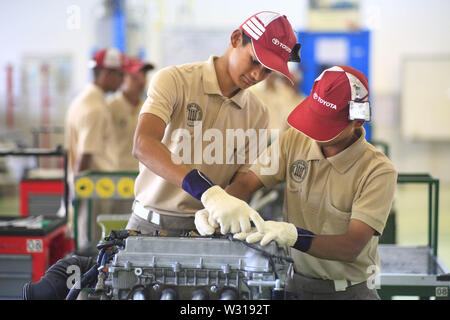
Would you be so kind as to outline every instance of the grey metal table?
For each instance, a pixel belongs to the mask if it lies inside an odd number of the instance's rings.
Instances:
[[[438,299],[449,299],[450,276],[449,271],[439,258],[433,255],[432,249],[428,247],[411,247],[382,244],[378,246],[381,263],[380,283],[381,287],[379,293],[382,299],[390,299],[394,296],[418,296],[422,298],[436,297]]]
[[[418,296],[422,298],[436,297],[436,299],[449,299],[450,277],[449,270],[442,262],[437,255],[438,243],[439,180],[432,177],[428,174],[399,174],[397,184],[413,183],[428,184],[428,245],[420,247],[410,247],[397,245],[381,244],[378,246],[381,263],[380,285],[379,293],[382,299],[389,299],[395,296]]]

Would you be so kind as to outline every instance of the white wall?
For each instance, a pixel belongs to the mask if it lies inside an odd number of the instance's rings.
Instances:
[[[361,6],[362,12],[361,24],[372,31],[372,84],[378,94],[387,94],[398,93],[401,85],[400,78],[400,66],[404,57],[410,55],[445,54],[450,54],[450,43],[449,39],[450,25],[450,0],[362,0]]]
[[[402,61],[406,56],[429,55],[450,55],[450,43],[449,39],[450,29],[450,1],[444,0],[362,0],[362,24],[372,31],[371,72],[372,99],[374,103],[375,118],[373,135],[375,139],[386,141],[390,146],[392,159],[400,172],[423,172],[430,173],[444,182],[450,182],[450,171],[447,164],[450,163],[450,141],[432,142],[411,141],[403,137],[401,133],[401,89]],[[424,112],[433,112],[432,106],[424,106]]]
[[[95,21],[95,15],[101,0],[43,0],[38,2],[31,0],[22,0],[18,1],[0,1],[0,37],[2,44],[0,54],[0,132],[5,130],[5,93],[6,89],[5,78],[5,64],[12,64],[14,69],[14,93],[16,105],[14,109],[15,117],[14,121],[17,129],[21,130],[39,124],[38,112],[34,109],[39,108],[39,103],[34,104],[33,111],[23,107],[21,89],[22,91],[21,77],[22,59],[26,56],[42,56],[69,55],[72,60],[72,74],[70,81],[71,95],[75,94],[87,80],[88,73],[86,69],[93,43],[93,25]],[[74,24],[73,13],[70,9],[74,6],[80,10],[79,24]],[[67,106],[55,106],[62,109]]]
[[[163,48],[166,41],[171,41],[163,37],[161,32],[165,30],[178,30],[182,31],[189,30],[214,31],[231,32],[235,29],[251,15],[260,11],[273,11],[285,14],[295,30],[305,29],[307,24],[306,16],[307,18],[308,0],[280,0],[276,1],[272,0],[228,0],[224,1],[212,0],[172,0],[168,1],[160,0],[146,1],[148,16],[146,21],[148,30],[147,49],[149,55],[157,65],[164,65]],[[212,54],[222,54],[222,52],[209,52]]]

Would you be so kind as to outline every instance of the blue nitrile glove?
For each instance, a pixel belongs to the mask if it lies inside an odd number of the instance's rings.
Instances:
[[[215,185],[209,178],[197,169],[193,169],[187,174],[183,180],[182,185],[182,189],[189,193],[196,199],[201,200],[201,197],[206,190]]]

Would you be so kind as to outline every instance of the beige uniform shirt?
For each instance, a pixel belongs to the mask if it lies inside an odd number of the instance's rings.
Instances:
[[[122,92],[118,92],[109,100],[107,106],[112,118],[113,131],[115,138],[111,140],[111,150],[114,155],[114,170],[119,171],[139,171],[139,162],[132,154],[134,136],[138,120],[140,109],[144,102],[143,99],[138,106],[133,106],[125,97]]]
[[[69,182],[73,182],[73,175],[76,164],[82,154],[92,154],[92,165],[90,170],[100,170],[105,171],[112,170],[113,159],[110,151],[108,147],[108,141],[111,137],[112,132],[110,115],[107,111],[106,106],[105,94],[99,87],[94,84],[89,84],[74,100],[69,107],[66,117],[65,142],[68,153],[68,166]]]
[[[226,129],[257,130],[263,128],[267,128],[268,118],[267,110],[253,94],[247,90],[241,90],[231,98],[224,97],[219,87],[213,60],[218,57],[211,56],[207,62],[192,63],[179,66],[174,66],[162,69],[152,77],[148,92],[148,96],[142,108],[140,113],[151,113],[162,119],[167,125],[162,142],[170,150],[184,159],[183,163],[188,164],[194,169],[198,169],[209,177],[214,183],[223,187],[227,186],[237,172],[246,172],[253,161],[248,162],[249,144],[240,145],[232,139],[227,139]],[[135,199],[147,208],[163,214],[183,216],[193,216],[196,211],[203,208],[202,203],[180,188],[175,186],[152,172],[140,163],[140,172],[135,183]],[[245,163],[236,158],[241,155],[245,155]],[[179,150],[181,146],[189,146],[182,151]],[[228,155],[226,149],[233,151]],[[213,151],[213,143],[217,148]],[[243,138],[243,133],[238,135]]]
[[[396,186],[397,173],[393,165],[386,156],[366,141],[364,128],[359,139],[346,149],[333,157],[325,158],[316,142],[291,127],[280,138],[279,171],[273,175],[261,175],[262,166],[256,163],[250,169],[256,174],[265,186],[269,188],[280,182],[286,181],[285,204],[285,219],[298,227],[309,230],[316,234],[325,235],[337,235],[346,233],[350,219],[357,219],[367,224],[381,234],[390,211]],[[320,259],[290,247],[290,253],[295,263],[296,272],[314,278],[337,280],[366,281],[380,266],[377,248],[379,237],[374,235],[353,263]],[[267,152],[273,152],[268,147]]]

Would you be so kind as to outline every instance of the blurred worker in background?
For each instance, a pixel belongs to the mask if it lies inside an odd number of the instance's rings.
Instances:
[[[290,127],[280,138],[279,158],[273,160],[279,161],[279,170],[274,174],[263,174],[265,163],[256,162],[242,180],[229,186],[229,190],[246,200],[251,194],[262,187],[270,188],[282,182],[286,183],[284,222],[266,221],[252,233],[237,233],[234,237],[251,243],[261,241],[262,246],[274,240],[281,245],[287,245],[294,262],[295,271],[289,289],[300,299],[379,299],[375,286],[375,280],[380,271],[380,261],[377,248],[379,237],[383,231],[391,208],[397,181],[397,172],[388,158],[365,140],[364,122],[370,120],[369,87],[365,74],[347,66],[336,66],[326,70],[316,79],[310,95],[288,116]],[[201,234],[212,234],[217,224],[221,225],[221,221],[214,221],[207,209],[196,212],[196,227]],[[272,146],[265,151],[269,154],[276,151]],[[239,217],[233,216],[234,221],[238,221]]]
[[[289,63],[289,70],[292,76],[292,83],[287,78],[276,73],[271,73],[267,79],[250,88],[250,89],[264,104],[268,108],[269,114],[269,122],[268,129],[278,129],[280,135],[290,127],[287,122],[287,118],[291,111],[305,98],[303,94],[299,93],[299,89],[302,79],[302,74],[298,69],[297,64]]]
[[[143,97],[147,84],[147,76],[148,72],[154,69],[154,65],[142,61],[138,58],[133,57],[129,57],[123,83],[121,89],[108,100],[108,110],[111,114],[113,131],[112,129],[113,138],[109,140],[114,161],[113,171],[133,171],[137,172],[139,169],[139,162],[132,154],[134,135],[136,128],[141,107],[145,100]],[[110,200],[114,204],[110,206],[109,214],[129,214],[132,206],[133,200],[124,199]]]
[[[86,170],[94,170],[107,171],[113,169],[114,161],[108,140],[112,138],[112,120],[107,108],[106,93],[115,92],[122,84],[127,61],[127,57],[115,48],[108,48],[96,52],[89,64],[93,71],[93,82],[87,85],[75,98],[69,107],[66,115],[65,134],[65,143],[68,154],[68,175],[71,199],[74,199],[74,176]],[[80,207],[78,223],[78,243],[81,247],[87,243],[87,210]],[[82,201],[84,207],[86,201]]]
[[[139,165],[138,160],[132,156],[132,151],[134,136],[138,120],[140,109],[145,101],[142,96],[146,88],[147,79],[146,77],[148,72],[155,68],[152,64],[144,62],[137,58],[128,58],[127,68],[121,90],[116,93],[108,102],[107,106],[112,118],[112,122],[114,135],[114,139],[110,139],[111,147],[113,151],[114,167],[114,171],[138,171]]]
[[[249,17],[239,28],[232,32],[228,49],[222,56],[211,56],[207,62],[192,63],[164,68],[154,75],[148,90],[147,99],[141,110],[135,136],[133,153],[140,162],[140,172],[135,183],[135,202],[133,206],[133,213],[126,228],[148,234],[167,234],[175,237],[195,229],[194,218],[195,212],[205,206],[219,219],[223,215],[243,213],[242,225],[233,226],[233,231],[250,230],[250,219],[257,223],[262,221],[261,217],[243,201],[229,195],[224,189],[234,180],[240,180],[248,170],[250,163],[227,162],[225,151],[219,162],[208,164],[203,159],[205,142],[192,136],[199,129],[201,134],[211,129],[225,137],[225,130],[266,129],[269,121],[268,111],[255,96],[246,89],[263,80],[274,70],[291,79],[287,63],[292,56],[298,57],[298,50],[293,49],[297,41],[295,34],[286,17],[277,13],[265,11]],[[180,143],[176,134],[181,130],[189,135],[188,141],[193,142],[185,152],[189,153],[191,159],[200,157],[202,161],[179,161],[173,151],[179,147]],[[249,145],[243,150],[238,150],[231,156],[236,159],[238,153],[245,154],[245,159],[249,159]],[[219,147],[233,142],[224,140]]]

